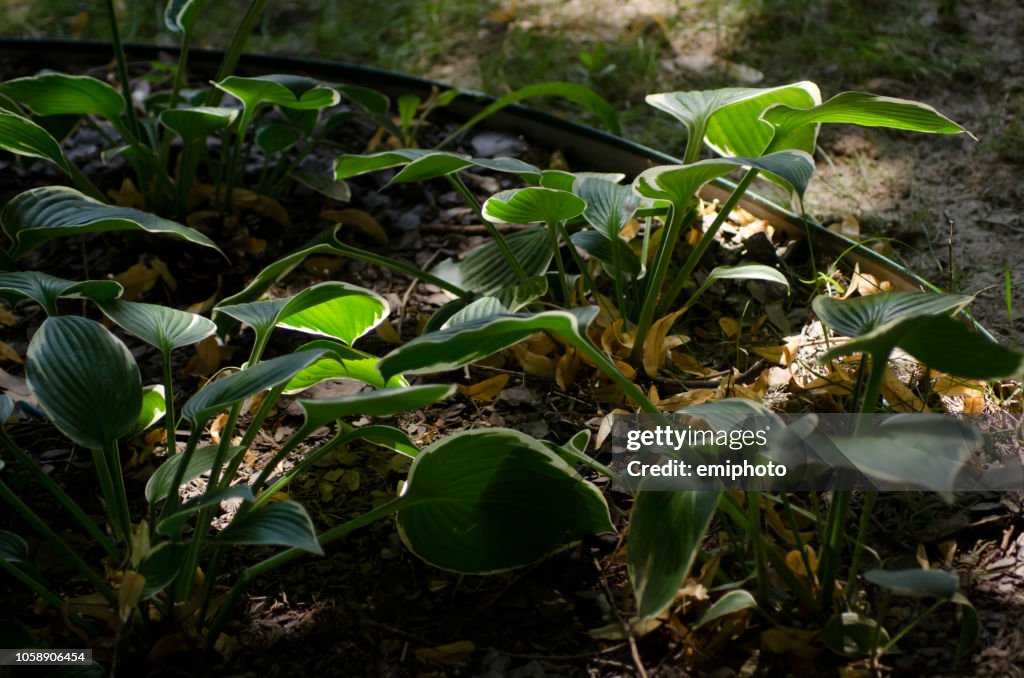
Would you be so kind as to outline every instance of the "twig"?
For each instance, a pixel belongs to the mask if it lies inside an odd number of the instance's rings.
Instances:
[[[415,288],[420,281],[418,278],[413,278],[402,298],[400,313],[397,331],[400,337],[402,332],[409,300]],[[424,270],[428,269],[439,254],[435,251],[427,261],[421,266]]]
[[[617,606],[603,569],[596,558],[592,561],[600,576],[602,587],[610,605],[626,636],[630,649],[631,656],[638,675],[642,678],[647,678],[647,673],[645,669],[636,644],[636,640],[631,626],[625,618],[621,614]]]

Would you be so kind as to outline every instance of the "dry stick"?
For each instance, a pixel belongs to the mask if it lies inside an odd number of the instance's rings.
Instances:
[[[633,631],[627,620],[624,619],[617,606],[603,569],[595,557],[593,561],[595,567],[598,571],[600,576],[602,587],[610,605],[626,636],[630,648],[631,656],[640,678],[647,678],[647,673],[640,657]]]

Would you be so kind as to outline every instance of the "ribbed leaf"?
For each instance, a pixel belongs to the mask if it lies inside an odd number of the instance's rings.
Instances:
[[[370,290],[341,282],[325,282],[308,288],[292,297],[217,307],[215,312],[226,314],[251,326],[258,336],[277,326],[306,333],[327,336],[349,344],[376,327],[388,314],[390,309],[386,300]]]
[[[582,214],[586,206],[584,201],[570,192],[538,187],[529,187],[521,189],[514,189],[500,192],[486,201],[483,206],[484,217],[494,222],[526,224],[535,222],[552,223],[567,220]]]
[[[643,172],[634,180],[633,187],[638,194],[647,198],[668,200],[677,205],[685,205],[691,200],[701,186],[732,171],[740,166],[754,168],[772,175],[802,197],[814,170],[813,158],[805,152],[797,150],[788,150],[769,154],[758,158],[722,158],[700,161],[686,165],[672,165],[655,167]]]
[[[421,149],[398,149],[396,150],[363,155],[355,154],[345,154],[340,156],[335,160],[334,167],[335,178],[341,180],[381,170],[405,165],[418,158],[429,155],[432,151]]]
[[[841,123],[872,127],[883,127],[929,133],[953,134],[967,132],[964,128],[941,114],[932,107],[919,102],[859,92],[844,92],[819,105],[809,108],[797,108],[781,104],[773,106],[764,111],[761,118],[774,127],[776,143],[785,143],[804,126],[825,123]]]
[[[78,445],[91,449],[104,449],[134,429],[142,404],[142,390],[139,370],[133,357],[124,344],[97,322],[76,316],[60,316],[46,319],[30,342],[26,363],[26,375],[29,388],[47,414],[58,428]]]
[[[1024,377],[1024,355],[1000,344],[977,332],[973,331],[965,324],[947,316],[935,316],[911,320],[896,345],[930,368],[962,378],[985,380]]]
[[[171,494],[174,476],[178,468],[186,455],[179,453],[165,460],[157,469],[147,482],[145,490],[146,499],[151,504],[161,501]],[[210,445],[196,449],[190,459],[182,478],[182,485],[186,484],[211,469],[216,457],[218,449],[218,445]],[[231,457],[243,448],[237,447],[232,447],[227,456]]]
[[[205,0],[168,0],[164,13],[164,21],[167,29],[175,33],[191,34],[194,25],[205,3]]]
[[[718,619],[746,609],[754,608],[758,605],[752,594],[742,589],[738,589],[726,593],[709,608],[705,612],[694,626],[695,630]]]
[[[431,384],[392,389],[370,391],[341,397],[299,400],[298,404],[305,414],[304,431],[311,431],[334,422],[355,415],[381,417],[391,416],[403,411],[420,409],[447,397],[455,391],[454,386]]]
[[[121,93],[101,80],[86,76],[75,76],[54,72],[45,72],[34,76],[19,78],[0,83],[0,94],[5,95],[40,116],[73,114],[78,115],[96,115],[111,120],[115,119],[124,111],[125,103]]]
[[[19,115],[5,111],[0,111],[0,149],[20,155],[44,159],[53,163],[66,173],[69,172],[69,165],[57,141],[44,129],[30,120]]]
[[[779,284],[789,288],[789,282],[783,273],[769,266],[761,264],[743,264],[735,266],[720,266],[713,269],[705,280],[686,303],[688,307],[717,281],[726,279],[737,280],[760,280]]]
[[[627,559],[629,572],[637,602],[639,616],[643,618],[654,617],[671,604],[690,572],[718,504],[719,494],[715,492],[691,491],[643,491],[643,484],[636,496],[629,526]]]
[[[498,315],[507,314],[511,311],[496,297],[484,297],[474,301],[464,308],[455,313],[450,319],[443,324],[441,329],[445,329],[483,318],[489,318]]]
[[[312,521],[304,508],[296,502],[288,500],[265,505],[239,515],[218,535],[217,539],[222,543],[256,545],[273,545],[298,548],[321,556],[324,552],[317,540]]]
[[[385,383],[377,367],[380,359],[375,356],[365,353],[339,343],[325,340],[316,340],[299,347],[297,351],[322,349],[329,352],[294,376],[288,383],[284,390],[285,394],[297,393],[325,380],[338,379],[353,379],[381,389],[408,386],[404,378],[397,374]]]
[[[765,109],[775,104],[784,104],[798,108],[806,108],[822,103],[819,88],[812,82],[805,81],[782,86],[757,90],[761,93],[741,99],[716,110],[710,117],[703,140],[718,154],[724,156],[759,157],[765,152],[774,135],[774,128],[759,118]],[[792,149],[814,154],[818,126],[810,124],[785,139],[781,139],[771,147],[773,151]]]
[[[433,274],[464,289],[488,295],[518,284],[519,279],[514,270],[509,266],[496,242],[489,242],[473,250],[460,261],[449,259],[442,262],[432,270]],[[512,234],[505,238],[516,259],[522,266],[528,276],[532,278],[546,273],[554,255],[548,243],[548,234],[544,228],[534,228]]]
[[[9,252],[14,260],[40,244],[56,237],[106,231],[139,230],[154,234],[171,235],[220,252],[219,248],[208,238],[196,230],[183,225],[136,209],[106,205],[68,187],[49,186],[29,190],[13,198],[0,213],[0,225],[14,244]]]
[[[152,385],[143,388],[142,403],[136,423],[131,432],[131,436],[137,435],[157,423],[166,413],[165,389],[163,385]]]
[[[214,334],[216,327],[211,320],[195,314],[160,305],[114,300],[99,302],[100,309],[120,327],[145,342],[157,348],[163,353],[167,353],[176,348],[197,343],[203,339]]]
[[[242,401],[251,396],[273,387],[287,382],[297,374],[324,355],[324,350],[307,350],[259,362],[255,365],[208,384],[187,402],[182,411],[182,416],[187,419],[195,426],[199,426],[219,411]]]
[[[222,107],[181,107],[160,112],[159,122],[180,136],[186,144],[206,137],[231,125],[237,117],[238,113],[237,109]]]
[[[62,279],[38,271],[21,271],[17,272],[0,273],[0,296],[14,303],[25,298],[33,300],[45,309],[48,315],[56,315],[56,301],[60,297],[86,298],[98,301],[118,298],[123,293],[123,289],[119,283],[112,281],[89,281],[75,282]]]
[[[317,80],[307,77],[292,75],[275,74],[253,77],[230,76],[213,86],[230,94],[241,101],[246,110],[246,116],[250,117],[258,104],[269,103],[288,108],[303,110],[312,110],[326,108],[337,104],[341,98],[338,92]]]
[[[575,194],[585,201],[586,205],[583,216],[592,227],[611,240],[617,239],[621,231],[629,222],[640,205],[640,199],[629,185],[622,185],[615,181],[591,176],[576,178],[572,189]]]
[[[550,311],[534,314],[513,314],[475,320],[443,330],[418,337],[399,347],[383,358],[379,366],[382,375],[432,373],[456,369],[486,357],[526,339],[537,331],[549,331],[562,336],[585,337],[586,328],[596,315],[597,307],[587,307],[566,311]]]
[[[632,276],[638,276],[641,270],[641,263],[639,258],[631,248],[620,238],[616,235],[612,241],[606,235],[596,230],[585,230],[573,233],[570,237],[574,245],[596,259],[608,266],[613,267],[616,260],[616,256],[613,248],[618,248],[618,261],[622,272]],[[631,187],[623,187],[629,191]]]
[[[415,554],[439,568],[466,573],[489,573],[528,565],[587,534],[614,532],[606,504],[599,490],[583,479],[555,453],[525,434],[504,429],[464,431],[422,450],[410,469],[397,519],[400,538]]]
[[[892,322],[909,318],[930,315],[946,314],[960,310],[973,301],[974,297],[967,295],[946,295],[924,292],[887,292],[838,300],[827,296],[817,296],[811,304],[818,318],[837,333],[850,337],[856,337],[866,334]]]

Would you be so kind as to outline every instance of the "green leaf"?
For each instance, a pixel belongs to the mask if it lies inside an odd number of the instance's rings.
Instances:
[[[160,305],[116,300],[98,302],[102,312],[123,329],[165,354],[177,348],[197,343],[214,334],[216,327],[212,321],[196,314]]]
[[[178,33],[191,34],[196,21],[205,4],[205,0],[168,0],[164,13],[164,23],[171,32]]]
[[[316,340],[299,347],[296,351],[323,349],[327,351],[322,357],[294,376],[288,383],[283,392],[287,394],[297,393],[323,381],[334,379],[353,379],[381,389],[409,386],[403,377],[396,375],[386,382],[381,375],[377,366],[380,359],[375,356],[365,353],[339,343],[325,340]]]
[[[44,129],[30,120],[19,115],[4,111],[0,111],[0,149],[20,155],[38,158],[50,161],[67,174],[70,170],[68,162],[64,155],[58,142]]]
[[[483,318],[419,337],[397,348],[382,359],[379,368],[383,375],[432,373],[452,370],[475,362],[526,339],[537,331],[550,331],[562,336],[572,336],[579,340],[585,337],[586,328],[596,315],[597,307],[586,307],[567,311],[550,311],[534,314],[525,313]]]
[[[416,182],[447,175],[475,166],[479,166],[496,171],[516,174],[524,178],[540,176],[540,170],[534,166],[513,158],[474,158],[441,151],[432,151],[411,161],[391,179],[387,186],[403,183]]]
[[[379,417],[388,417],[403,411],[420,409],[450,396],[456,388],[451,385],[430,384],[375,391],[371,391],[333,398],[307,399],[297,401],[305,416],[302,430],[308,432],[342,419],[355,415]]]
[[[188,544],[178,544],[165,541],[161,543],[151,551],[139,565],[138,572],[145,578],[145,582],[142,595],[143,599],[153,596],[161,592],[174,581],[183,565],[188,548]]]
[[[722,156],[734,156],[757,157],[763,155],[774,135],[774,128],[759,118],[765,109],[776,104],[784,104],[799,108],[810,107],[821,103],[820,91],[815,83],[805,81],[777,87],[755,90],[756,94],[737,100],[717,110],[710,116],[705,132],[704,140],[713,151]],[[781,139],[770,148],[774,151],[792,149],[801,150],[813,155],[818,129],[816,125],[808,125],[786,139]]]
[[[466,122],[438,146],[444,146],[463,134],[478,123],[505,107],[531,98],[552,96],[567,100],[583,108],[600,119],[603,125],[614,135],[621,135],[621,130],[615,109],[603,98],[586,86],[575,83],[554,81],[526,86],[496,100]]]
[[[21,271],[17,272],[0,273],[0,295],[12,302],[26,298],[34,301],[44,308],[48,315],[57,315],[57,298],[86,298],[98,301],[117,298],[123,293],[123,289],[119,283],[112,281],[87,281],[77,282],[60,279],[45,273],[34,271]]]
[[[587,222],[598,232],[613,241],[619,238],[619,233],[629,222],[640,205],[640,198],[629,185],[622,185],[617,182],[592,176],[576,178],[572,189],[575,194],[585,201],[586,205],[583,215]]]
[[[461,288],[486,295],[494,294],[517,284],[519,279],[515,271],[509,266],[497,244],[492,241],[472,250],[460,261],[449,259],[443,261],[431,271],[435,275]],[[537,277],[546,273],[553,257],[545,228],[532,228],[507,236],[506,240],[516,259],[522,266],[528,277]]]
[[[970,329],[966,324],[947,316],[933,316],[909,321],[897,345],[929,368],[962,378],[984,380],[1015,378],[1024,375],[1024,354],[1003,346],[983,335]]]
[[[340,156],[335,160],[334,167],[335,178],[341,180],[381,170],[404,165],[414,160],[431,154],[431,151],[422,149],[396,149],[398,150],[369,154],[345,154]]]
[[[961,619],[961,631],[956,654],[956,662],[960,662],[976,644],[980,630],[980,618],[975,608],[965,596],[958,592],[952,596],[951,602],[959,607]]]
[[[686,205],[691,201],[701,186],[714,179],[724,176],[738,167],[749,167],[768,173],[793,190],[802,198],[814,169],[814,163],[811,156],[800,150],[788,150],[769,154],[758,158],[720,158],[700,161],[685,165],[670,165],[651,168],[638,175],[633,184],[634,190],[641,196],[654,199],[669,200],[675,205]]]
[[[704,613],[692,628],[697,629],[723,617],[734,614],[740,611],[756,607],[757,603],[753,595],[742,589],[728,591],[720,598]]]
[[[337,91],[312,78],[293,75],[273,74],[264,76],[250,77],[230,76],[213,85],[242,101],[244,112],[240,123],[244,128],[255,113],[255,108],[262,103],[274,104],[282,107],[303,110],[312,110],[321,109],[336,105],[341,99]]]
[[[520,189],[514,189],[500,192],[486,201],[483,206],[483,213],[488,220],[499,223],[512,223],[525,224],[539,222],[548,224],[567,220],[582,214],[586,206],[584,201],[570,192],[538,187],[528,187]]]
[[[511,311],[496,297],[484,297],[474,301],[464,308],[455,313],[452,317],[445,322],[440,329],[445,329],[466,323],[472,321],[503,314],[507,314]]]
[[[139,230],[154,234],[171,235],[220,252],[219,248],[206,236],[191,228],[132,208],[118,207],[104,204],[68,187],[49,186],[32,189],[20,194],[7,203],[0,214],[0,226],[13,243],[9,253],[14,260],[44,242],[57,237],[87,233],[129,230]]]
[[[166,413],[165,389],[163,385],[152,385],[143,388],[142,405],[135,425],[130,435],[135,436],[157,423]]]
[[[641,618],[650,618],[657,615],[671,604],[690,571],[718,505],[719,494],[715,492],[681,491],[644,491],[642,484],[635,500],[628,533],[628,568],[638,605],[638,613]]]
[[[821,632],[821,637],[827,647],[839,655],[854,658],[864,657],[871,654],[876,645],[883,647],[889,640],[889,636],[885,629],[879,625],[877,621],[867,616],[853,612],[844,612],[830,618]]]
[[[213,414],[243,401],[248,397],[289,381],[297,374],[324,355],[323,350],[308,350],[263,361],[222,379],[209,383],[187,402],[182,411],[182,416],[187,419],[195,426],[199,426],[209,419]]]
[[[222,107],[182,107],[161,111],[159,118],[159,122],[181,137],[186,144],[203,139],[216,132],[231,126],[239,114],[237,109]]]
[[[145,489],[145,495],[148,502],[154,504],[168,497],[174,488],[172,486],[175,473],[185,457],[181,452],[165,460],[157,469],[147,482]],[[211,469],[216,457],[218,449],[217,444],[197,448],[190,459],[182,478],[183,485]],[[233,446],[229,452],[229,456],[233,456],[243,448]]]
[[[4,530],[0,530],[0,558],[9,563],[28,562],[28,552],[29,554],[27,542],[17,534]]]
[[[464,431],[423,449],[410,469],[397,519],[399,535],[408,548],[421,558],[438,567],[464,573],[491,573],[528,565],[587,534],[614,532],[608,510],[600,491],[539,442],[520,432],[502,429]]]
[[[111,121],[117,119],[125,108],[125,101],[117,90],[100,80],[86,76],[75,76],[53,72],[45,72],[34,76],[19,78],[0,83],[0,93],[10,98],[29,109],[36,115],[45,116],[68,114],[83,115],[97,115]]]
[[[762,264],[742,264],[735,266],[719,266],[712,270],[704,281],[687,302],[684,306],[690,306],[718,280],[761,280],[782,285],[789,289],[789,283],[785,275],[776,269]]]
[[[90,449],[105,449],[132,430],[136,424],[142,405],[142,390],[139,370],[133,357],[124,344],[97,322],[76,316],[60,316],[46,319],[30,341],[25,368],[28,386],[44,410],[62,432],[77,444]]]
[[[386,300],[370,290],[343,282],[325,282],[308,288],[291,297],[233,305],[220,305],[214,310],[251,326],[259,337],[276,326],[309,334],[327,336],[349,344],[373,329],[388,315],[390,309]]]
[[[296,502],[288,500],[265,505],[242,514],[237,514],[230,524],[218,535],[217,540],[223,543],[254,545],[274,545],[298,548],[321,556],[324,552],[317,540],[312,521],[304,508]]]
[[[614,267],[615,255],[613,248],[618,248],[618,259],[622,272],[632,276],[638,276],[641,270],[641,263],[639,258],[626,242],[617,236],[611,241],[606,235],[596,230],[585,230],[573,233],[570,237],[574,245],[610,268]]]
[[[808,108],[797,108],[779,103],[765,110],[761,117],[775,128],[774,143],[785,143],[804,126],[825,123],[841,123],[872,127],[883,127],[929,133],[954,134],[967,131],[963,128],[924,103],[860,92],[844,92],[821,104]]]
[[[5,394],[0,393],[0,426],[2,426],[10,417],[13,413],[15,408],[15,404],[13,400]]]
[[[950,313],[961,310],[975,298],[968,295],[946,295],[923,292],[885,292],[842,300],[820,295],[812,301],[812,308],[820,320],[836,332],[848,337],[860,337],[891,323],[909,318]]]
[[[255,137],[256,144],[265,155],[271,155],[281,153],[293,147],[304,136],[302,131],[292,125],[276,122],[271,122],[260,128]]]
[[[934,597],[944,600],[951,600],[959,589],[959,577],[954,573],[938,570],[907,569],[903,570],[891,570],[873,569],[865,572],[864,576],[867,581],[898,594],[919,597]]]
[[[314,172],[294,171],[289,176],[298,183],[322,195],[340,202],[348,202],[351,198],[351,190],[346,182],[333,179],[327,175]]]
[[[534,301],[544,296],[548,290],[548,282],[546,276],[534,276],[523,282],[496,291],[494,295],[509,311],[515,313]]]

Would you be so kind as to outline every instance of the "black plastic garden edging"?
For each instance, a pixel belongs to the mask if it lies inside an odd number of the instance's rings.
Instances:
[[[652,166],[679,163],[679,159],[613,135],[520,105],[510,105],[479,123],[481,127],[523,136],[539,144],[560,149],[575,169],[622,172],[631,177]],[[786,231],[792,238],[810,237],[816,252],[842,257],[841,264],[848,269],[858,266],[861,271],[892,282],[894,289],[914,290],[934,288],[924,279],[897,263],[845,237],[755,194],[748,193],[740,205],[754,215]],[[372,88],[392,97],[409,93],[426,96],[435,88],[444,91],[452,86],[421,78],[343,62],[252,54],[244,54],[234,73],[248,76],[275,73],[301,74],[329,82],[340,82]],[[0,39],[0,60],[5,68],[14,63],[39,69],[78,70],[107,66],[113,57],[111,44],[97,41]],[[474,92],[463,92],[445,111],[467,120],[494,101],[494,97]],[[220,50],[189,49],[189,69],[211,77],[224,55]],[[178,48],[167,46],[127,44],[125,50],[130,61],[154,61],[163,54],[174,55]],[[702,191],[703,198],[725,200],[734,184],[718,179]]]

